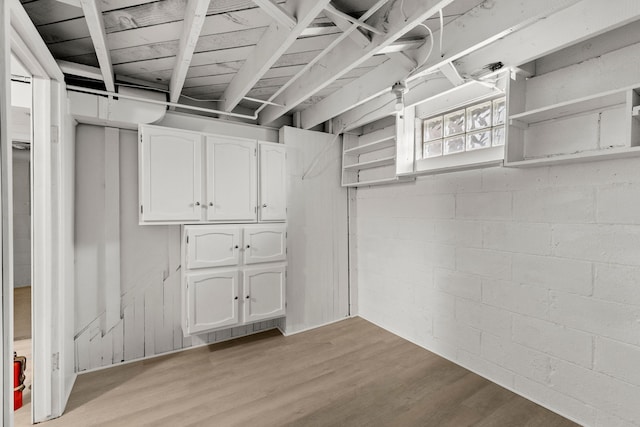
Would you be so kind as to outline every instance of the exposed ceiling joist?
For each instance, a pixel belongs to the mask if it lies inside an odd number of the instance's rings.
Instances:
[[[61,82],[64,81],[64,75],[56,63],[47,46],[42,39],[28,14],[18,0],[9,0],[10,16],[12,26],[18,38],[12,34],[12,48],[21,62],[26,65],[35,55],[40,61],[33,61],[31,72],[36,68],[40,68],[42,75],[38,77],[49,77]]]
[[[616,0],[609,2],[603,2],[599,0],[583,0],[509,36],[495,42],[456,61],[457,70],[464,76],[472,75],[483,68],[488,64],[500,62],[505,66],[518,66],[575,43],[627,24],[640,18],[640,3],[636,0]],[[574,19],[577,15],[581,19]],[[556,30],[562,27],[562,31]]]
[[[382,21],[378,25],[386,30],[385,35],[374,35],[371,43],[364,48],[360,48],[350,40],[344,40],[296,81],[276,97],[273,101],[286,107],[267,106],[261,113],[259,119],[260,124],[270,123],[289,111],[346,73],[364,62],[398,39],[407,32],[434,14],[440,9],[450,4],[454,0],[406,0],[402,2],[392,2],[375,17]]]
[[[465,77],[485,68],[487,64],[500,62],[507,66],[517,66],[526,63],[575,43],[624,25],[630,22],[640,19],[640,3],[633,0],[615,0],[616,6],[612,7],[611,3],[603,3],[599,0],[583,0],[563,9],[516,32],[511,33],[490,45],[474,51],[455,62],[458,72]],[[352,129],[393,113],[393,97],[389,94],[385,94],[336,117],[334,121],[334,127]],[[426,100],[436,95],[439,89],[430,91],[416,92],[412,87],[406,97],[409,106],[412,99]],[[428,84],[433,86],[445,83],[451,85],[446,78]],[[560,27],[564,28],[562,32],[554,31]],[[576,20],[574,16],[580,16],[581,20]]]
[[[450,58],[457,58],[465,54],[480,49],[486,45],[486,40],[496,40],[507,35],[524,26],[559,9],[576,2],[576,0],[569,0],[561,1],[547,0],[535,2],[506,0],[495,0],[490,9],[483,3],[444,27],[444,34],[457,34],[443,44],[443,55],[431,55],[427,57],[432,49],[428,42],[420,49],[421,53],[417,56],[425,58],[426,64],[420,68],[425,75],[439,69],[456,87],[465,82],[460,76],[451,63]],[[389,86],[388,79],[381,78],[370,90],[371,94],[377,90],[378,94],[386,90]],[[353,106],[362,105],[361,98],[355,97]],[[438,37],[440,30],[432,36],[435,41]],[[336,110],[337,115],[343,113],[343,110]],[[329,113],[324,111],[323,118]]]
[[[110,57],[110,52],[107,45],[105,28],[101,8],[97,0],[81,0],[81,5],[83,11],[98,60],[106,90],[110,92],[114,92],[115,88],[112,65]]]
[[[375,97],[389,90],[394,83],[404,79],[416,65],[412,60],[402,53],[392,53],[388,55],[390,59],[364,75],[345,85],[341,89],[326,97],[319,102],[302,111],[300,117],[302,128],[309,129]]]
[[[384,31],[378,29],[362,21],[352,17],[349,15],[337,9],[333,5],[330,4],[326,6],[326,11],[335,16],[337,16],[347,21],[357,25],[362,28],[375,34],[383,35]]]
[[[418,75],[431,72],[441,67],[444,63],[453,61],[480,49],[530,25],[580,1],[578,0],[540,0],[536,1],[522,0],[494,0],[490,2],[484,2],[465,14],[445,26],[442,52],[430,55],[416,73]],[[426,56],[429,47],[425,45],[420,49],[424,51],[422,57]],[[439,39],[440,31],[434,31],[434,40]],[[452,34],[456,37],[446,37]]]
[[[273,0],[253,0],[255,4],[259,6],[266,13],[270,16],[275,20],[287,28],[292,29],[296,26],[297,22],[295,18],[291,16],[288,12]]]
[[[346,19],[341,15],[331,13],[327,14],[327,18],[331,21],[343,32],[349,31],[349,36],[353,42],[355,42],[359,47],[363,48],[369,45],[371,41],[366,35],[362,33],[359,29],[351,30],[352,23]]]
[[[191,62],[206,16],[210,0],[191,0],[187,4],[184,21],[184,26],[180,41],[178,53],[170,82],[170,101],[176,103],[178,102]]]
[[[246,61],[234,77],[225,91],[221,108],[225,111],[231,111],[264,75],[288,48],[295,42],[297,38],[323,9],[328,4],[330,0],[299,0],[297,4],[298,18],[297,24],[291,30],[274,23],[267,30],[254,49],[253,54]]]
[[[346,112],[333,119],[333,123],[334,129],[343,129],[347,131],[354,129],[381,119],[395,113],[395,106],[396,98],[393,93],[389,92],[375,98],[368,102]],[[409,86],[411,87],[405,96],[405,104],[410,105],[424,99],[428,99],[452,88],[451,83],[445,78],[424,78],[424,80]]]

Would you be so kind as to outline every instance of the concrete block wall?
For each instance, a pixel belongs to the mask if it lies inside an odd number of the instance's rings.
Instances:
[[[640,206],[640,169],[637,158],[527,169],[491,168],[420,177],[413,183],[358,189],[354,217],[356,237],[359,315],[387,329],[480,374],[585,426],[640,426]]]

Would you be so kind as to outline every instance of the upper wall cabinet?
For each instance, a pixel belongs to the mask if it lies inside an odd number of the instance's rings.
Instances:
[[[200,134],[156,127],[143,127],[140,134],[139,179],[140,209],[140,221],[199,221],[201,217],[201,191],[202,187],[201,176],[201,164],[202,138]]]
[[[145,125],[140,127],[139,171],[140,224],[184,224],[217,222],[238,223],[286,221],[286,158],[285,147],[281,144],[217,135],[207,135],[195,132]]]
[[[259,221],[284,221],[286,218],[286,153],[285,148],[282,144],[278,144],[265,142],[259,142],[260,158],[260,209]]]
[[[254,221],[256,217],[257,195],[257,160],[257,146],[256,141],[239,140],[215,136],[207,137],[206,155],[207,159],[206,176],[207,200],[206,213],[208,221]]]

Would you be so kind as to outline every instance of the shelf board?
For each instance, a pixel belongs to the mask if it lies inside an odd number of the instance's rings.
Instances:
[[[611,159],[640,156],[640,146],[615,148],[571,154],[559,155],[550,157],[512,161],[505,160],[504,167],[534,167],[552,165],[602,160]]]
[[[368,161],[358,163],[344,166],[344,170],[349,171],[353,171],[366,169],[384,166],[391,165],[395,164],[395,154],[394,156],[386,157],[379,159]]]
[[[341,186],[346,187],[353,187],[368,186],[377,185],[392,184],[394,183],[415,180],[414,176],[406,178],[404,177],[399,177],[393,176],[395,177],[388,178],[363,181],[349,183],[345,183]]]
[[[395,142],[395,137],[390,137],[390,138],[379,140],[358,146],[348,149],[344,150],[344,155],[357,155],[379,150],[384,148],[388,148],[393,146]]]
[[[627,90],[620,90],[612,91],[578,99],[555,104],[549,106],[509,116],[511,122],[520,122],[526,124],[530,124],[553,119],[557,119],[586,112],[606,109],[616,105],[624,104],[626,101]]]

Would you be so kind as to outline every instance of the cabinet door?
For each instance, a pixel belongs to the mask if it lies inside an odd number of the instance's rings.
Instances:
[[[217,137],[207,137],[207,220],[212,221],[226,220],[243,221],[256,221],[257,189],[257,164],[256,141],[252,141]]]
[[[140,162],[140,221],[199,221],[202,215],[201,196],[201,184],[202,138],[199,134],[157,127],[141,127],[141,141],[139,154]]]
[[[286,226],[282,225],[275,225],[273,226],[247,226],[244,230],[244,236],[243,240],[244,246],[244,264],[251,264],[269,262],[286,261]]]
[[[259,221],[282,221],[286,220],[286,154],[284,145],[271,143],[259,142],[260,155],[259,159],[260,169],[260,182]]]
[[[248,268],[244,270],[243,281],[243,287],[244,295],[243,322],[248,323],[270,318],[279,317],[285,315],[285,265],[263,268]]]
[[[236,227],[187,226],[185,229],[186,259],[186,269],[191,269],[206,268],[237,265],[239,261],[240,245],[240,229]]]
[[[186,334],[195,334],[214,329],[236,325],[239,321],[239,297],[238,288],[239,270],[218,270],[211,273],[190,274],[186,275]]]

